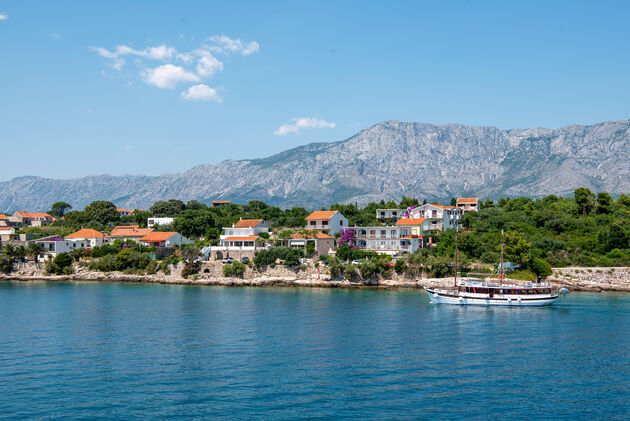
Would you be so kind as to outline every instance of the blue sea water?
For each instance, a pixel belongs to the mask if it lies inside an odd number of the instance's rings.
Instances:
[[[269,419],[324,418],[345,419],[551,419],[630,419],[630,294],[573,293],[549,308],[495,308],[431,305],[423,291],[394,291],[282,288],[230,288],[132,284],[0,282],[0,417],[15,419],[137,418],[152,419]]]

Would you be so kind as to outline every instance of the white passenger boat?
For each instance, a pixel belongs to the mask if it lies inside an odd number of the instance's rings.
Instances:
[[[441,289],[425,288],[432,303],[443,304],[474,305],[525,306],[544,306],[553,304],[557,299],[559,295],[570,293],[567,289],[563,288],[558,291],[553,290],[550,283],[544,282],[529,282],[524,284],[504,283],[503,260],[503,233],[502,231],[501,246],[501,261],[499,269],[499,277],[496,284],[468,278],[457,282],[457,261],[458,249],[456,232],[455,269],[454,288],[449,290]]]

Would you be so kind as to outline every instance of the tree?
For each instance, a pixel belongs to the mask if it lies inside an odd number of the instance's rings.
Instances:
[[[115,222],[119,221],[120,217],[116,207],[112,202],[106,201],[95,201],[89,204],[85,209],[84,213],[89,221],[95,221],[103,225],[105,225],[111,222]]]
[[[546,260],[539,258],[534,258],[532,261],[530,266],[532,270],[539,278],[541,277],[550,276],[552,273],[552,268],[550,264]]]
[[[629,196],[625,194],[621,194],[616,202],[620,205],[628,209],[630,209],[630,196]]]
[[[575,189],[574,194],[575,200],[581,214],[585,216],[589,214],[593,207],[595,202],[595,196],[589,189],[584,187],[579,188]]]
[[[454,197],[452,197],[450,203],[451,206],[456,206],[457,204],[457,199]]]
[[[522,266],[523,262],[529,260],[531,249],[531,243],[529,243],[525,240],[520,232],[516,231],[507,231],[504,236],[504,256],[507,260],[515,262]]]
[[[616,248],[620,249],[624,249],[628,248],[629,238],[628,234],[624,230],[622,226],[616,225],[612,225],[609,229],[607,238],[606,249],[605,251],[609,251]]]
[[[167,201],[160,201],[156,202],[150,207],[150,211],[152,216],[173,217],[177,216],[186,209],[186,205],[181,200],[171,199]]]
[[[209,229],[215,227],[215,222],[212,213],[207,210],[185,210],[176,217],[173,223],[173,229],[187,237],[200,237],[207,233]]]
[[[55,217],[59,218],[63,217],[66,212],[71,209],[72,209],[72,206],[66,202],[61,201],[59,202],[55,202],[51,207],[51,211],[50,209],[49,214]]]
[[[420,204],[418,200],[419,199],[404,196],[403,197],[400,203],[400,208],[404,209],[408,208],[412,206],[419,206]]]
[[[41,243],[32,243],[27,246],[27,256],[28,256],[32,258],[32,260],[37,261],[38,256],[43,252],[44,248]]]
[[[199,248],[198,248],[194,246],[188,246],[186,247],[181,249],[181,254],[183,259],[187,261],[190,264],[192,264],[194,260],[198,257],[199,257],[200,252]]]
[[[601,192],[597,194],[597,214],[606,214],[610,212],[610,209],[613,203],[613,200],[610,194],[606,192]]]

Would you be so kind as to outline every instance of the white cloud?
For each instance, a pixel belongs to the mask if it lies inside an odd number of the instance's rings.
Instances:
[[[223,70],[223,63],[217,59],[209,53],[204,51],[204,52],[197,62],[196,70],[198,75],[205,78],[213,75],[217,71]]]
[[[106,58],[115,59],[125,55],[133,55],[155,60],[165,60],[170,59],[177,54],[177,50],[173,47],[169,47],[163,44],[155,47],[148,47],[142,50],[136,50],[131,47],[124,45],[119,45],[114,48],[116,49],[112,51],[106,50],[108,49],[98,47],[94,49],[98,54]]]
[[[2,20],[6,20],[8,19],[8,15],[6,13],[2,12],[0,12],[0,21]]]
[[[274,131],[273,135],[285,135],[291,133],[299,133],[302,129],[315,128],[333,128],[337,125],[334,123],[328,122],[322,119],[315,118],[311,117],[305,117],[301,118],[293,118],[294,124],[284,124],[280,126],[278,130]]]
[[[152,69],[146,69],[143,74],[143,78],[145,82],[153,85],[159,88],[166,89],[173,89],[179,82],[195,82],[199,81],[199,77],[192,73],[187,71],[182,67],[169,64],[165,64]]]
[[[245,56],[258,52],[260,48],[259,44],[255,41],[247,43],[243,43],[240,39],[232,39],[223,34],[221,35],[216,35],[209,38],[210,41],[216,45],[210,47],[211,50],[221,52],[236,52],[240,53]]]
[[[53,39],[58,40],[62,39],[60,34],[55,32],[56,33],[51,33],[50,35]]]
[[[186,100],[191,101],[211,101],[222,102],[222,98],[217,94],[216,90],[211,88],[204,84],[199,84],[190,87],[186,91],[182,92],[181,97]]]

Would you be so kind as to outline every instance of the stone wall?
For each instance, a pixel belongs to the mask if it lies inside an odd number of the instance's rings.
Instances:
[[[568,267],[566,268],[554,268],[552,277],[547,278],[555,285],[560,285],[565,286],[571,290],[600,291],[626,291],[630,292],[630,268],[626,267]]]

